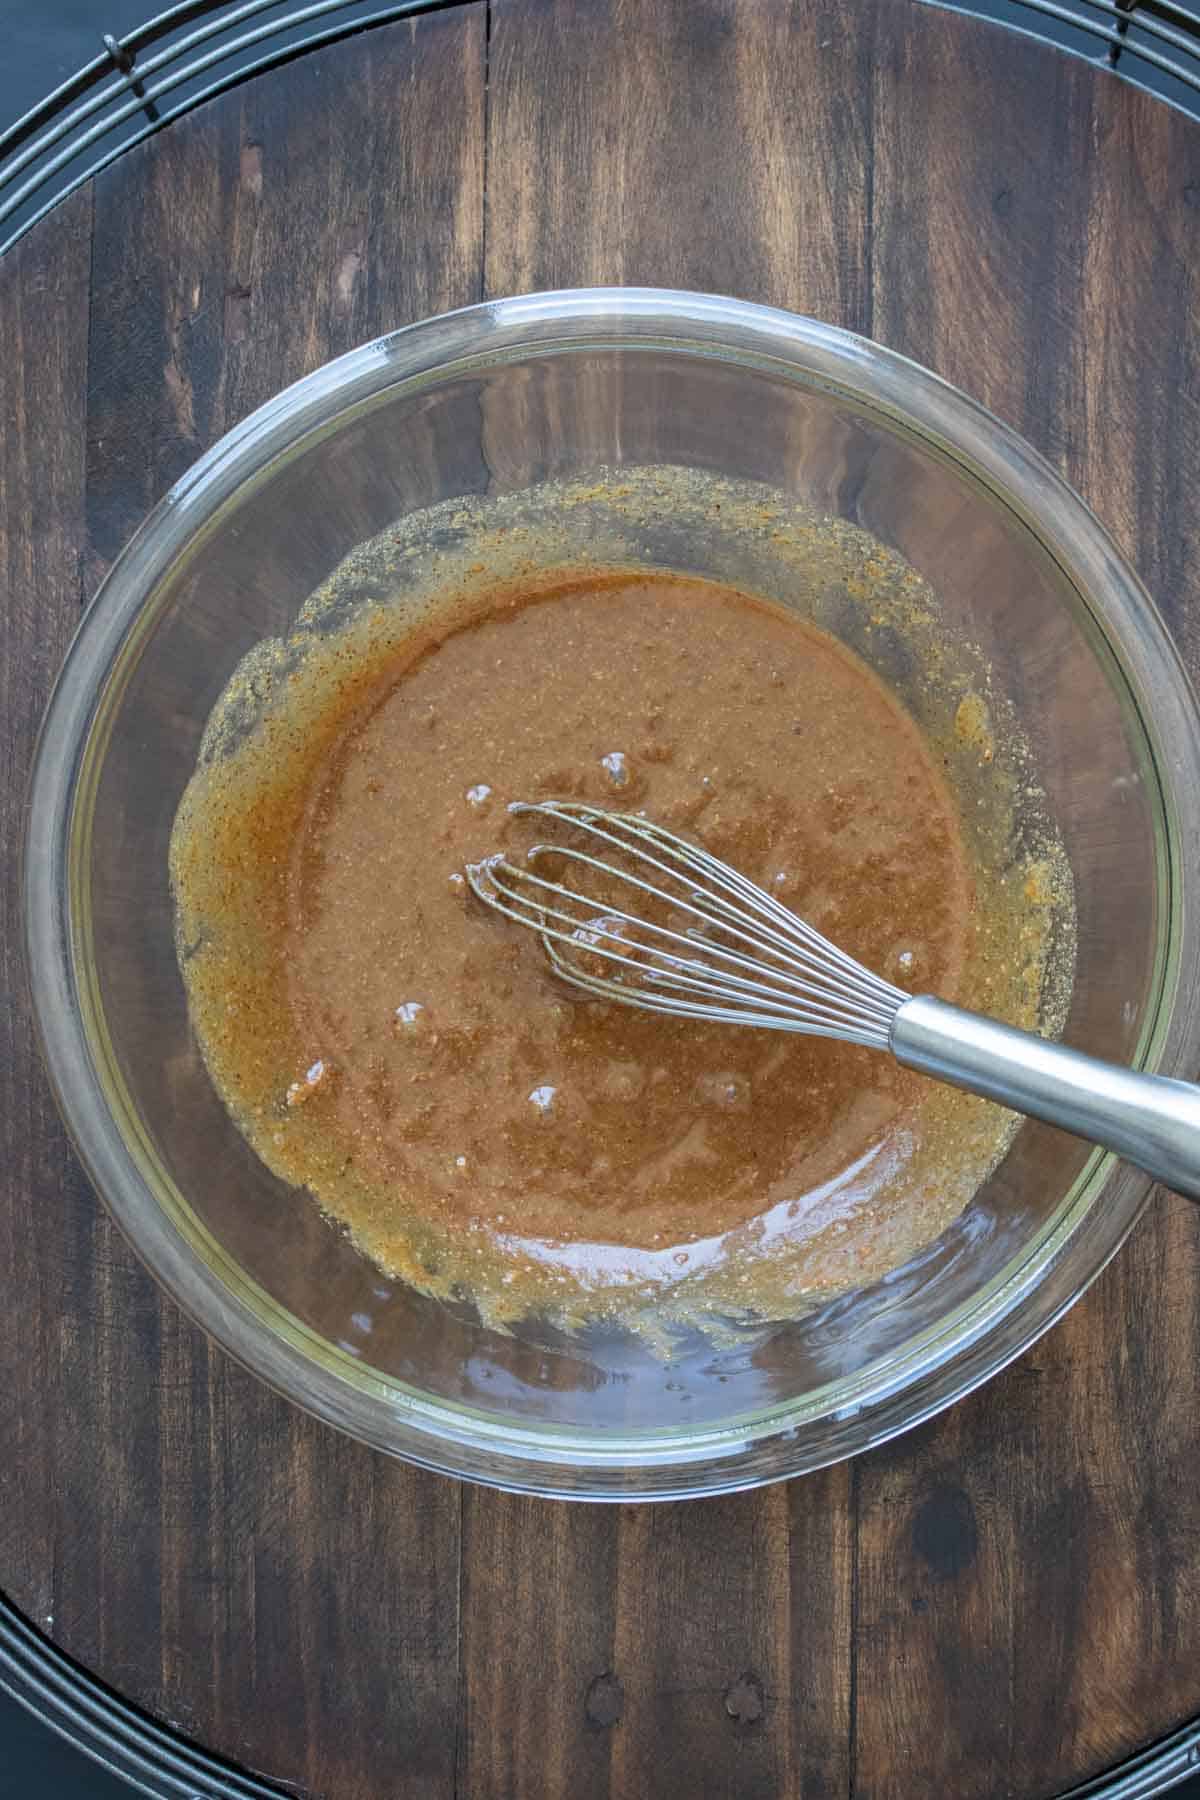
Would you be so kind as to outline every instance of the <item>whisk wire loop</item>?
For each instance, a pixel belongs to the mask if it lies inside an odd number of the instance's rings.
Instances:
[[[541,842],[529,849],[524,867],[497,855],[467,867],[473,892],[496,910],[539,933],[553,970],[564,979],[594,996],[657,1012],[836,1038],[880,1048],[887,1047],[892,1018],[908,996],[860,965],[758,886],[703,850],[639,815],[610,812],[575,802],[514,803],[511,812],[543,816],[617,852],[616,863],[570,842]],[[667,911],[668,918],[696,921],[682,930],[549,879],[528,866],[551,856],[633,889]],[[664,887],[638,870],[652,870],[672,886]]]
[[[534,844],[523,867],[499,854],[467,867],[471,888],[490,906],[538,933],[552,968],[566,981],[593,996],[658,1013],[821,1036],[890,1051],[902,1066],[1018,1110],[1113,1150],[1181,1193],[1200,1202],[1200,1087],[1121,1067],[927,995],[909,996],[860,964],[738,871],[640,815],[612,812],[575,802],[520,803],[511,811],[542,816],[568,829],[566,841]],[[548,878],[531,866],[553,856],[579,873],[586,887],[594,874],[665,911],[668,923]],[[615,859],[593,853],[605,845]]]

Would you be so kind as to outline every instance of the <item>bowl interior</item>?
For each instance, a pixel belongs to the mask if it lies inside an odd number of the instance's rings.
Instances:
[[[853,339],[843,341],[844,383],[807,364],[801,342],[788,359],[680,335],[619,338],[593,329],[565,341],[497,343],[448,359],[436,343],[417,369],[382,356],[289,395],[186,482],[110,579],[107,640],[85,634],[73,656],[78,742],[48,744],[64,794],[62,902],[73,1021],[108,1116],[82,1125],[60,1070],[64,1105],[116,1215],[195,1315],[291,1394],[375,1441],[469,1472],[522,1482],[526,1463],[594,1464],[599,1487],[648,1482],[620,1471],[724,1458],[730,1483],[819,1463],[855,1444],[846,1423],[887,1400],[891,1430],[928,1402],[928,1378],[1014,1309],[1081,1236],[1108,1177],[1103,1160],[1069,1137],[1029,1124],[957,1224],[891,1279],[781,1327],[677,1340],[670,1357],[610,1330],[567,1341],[546,1327],[504,1336],[381,1275],[303,1196],[283,1187],[255,1158],[217,1100],[189,1027],[173,940],[167,842],[208,714],[240,658],[260,640],[286,632],[307,597],[350,553],[412,512],[462,495],[493,498],[605,471],[667,466],[767,485],[790,502],[851,521],[900,553],[936,590],[950,628],[975,645],[1026,734],[1074,873],[1078,911],[1077,973],[1065,1036],[1080,1047],[1127,1063],[1155,1054],[1171,972],[1173,827],[1158,752],[1105,597],[1034,524],[1039,500],[1033,479],[1002,495],[991,472],[894,396],[909,378],[927,396],[938,384],[888,358],[893,393],[882,396]],[[731,534],[681,529],[669,512],[631,535],[628,553],[647,564],[729,575]],[[861,643],[918,712],[931,701],[921,672]],[[1114,1228],[1063,1281],[1063,1299],[1078,1291],[1120,1234]],[[770,583],[770,544],[757,543],[745,575]],[[578,1487],[590,1479],[541,1471],[534,1485]],[[579,511],[581,553],[597,518]],[[1125,1190],[1123,1224],[1143,1190]]]

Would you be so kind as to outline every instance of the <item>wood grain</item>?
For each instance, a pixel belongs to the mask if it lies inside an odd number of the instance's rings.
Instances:
[[[569,1793],[585,1800],[610,1793],[613,1738],[623,1731],[627,1701],[624,1679],[614,1672],[615,1597],[619,1564],[619,1513],[470,1490],[463,1495],[463,1616],[472,1622],[463,1642],[459,1789],[473,1800],[492,1800],[519,1795],[535,1800]]]
[[[245,1765],[313,1793],[375,1799],[381,1788],[438,1797],[454,1790],[460,1492],[453,1486],[379,1458],[299,1414],[233,1366],[160,1295],[75,1173],[19,1025],[3,1129],[12,1135],[0,1228],[12,1242],[1,1461],[15,1489],[4,1509],[2,1583],[18,1604],[106,1681]],[[5,659],[24,683],[5,716],[3,805],[19,814],[32,730],[80,599],[79,552],[85,549],[90,587],[171,480],[246,410],[334,354],[406,321],[479,297],[485,12],[468,7],[358,38],[257,81],[153,140],[109,170],[88,193],[4,267],[0,301],[27,357],[5,362],[26,379],[6,402],[5,418],[44,417],[35,435],[6,434],[5,496],[11,524]],[[5,958],[16,945],[10,907],[5,918]],[[46,309],[46,283],[61,288],[59,310]],[[61,316],[61,340],[36,323]]]
[[[863,197],[868,190],[873,4],[851,9],[837,0],[701,0],[689,6],[670,0],[493,0],[490,48],[486,287],[491,294],[607,282],[705,289],[835,317],[869,330],[869,249]],[[826,135],[832,122],[838,133],[836,154]]]
[[[598,1512],[469,1491],[464,1511],[462,1792],[472,1796],[551,1800],[557,1796],[723,1794],[736,1796],[831,1795],[845,1788],[850,1630],[848,1470],[840,1469],[802,1484],[708,1502]]]
[[[1197,318],[1190,274],[1200,254],[1196,125],[1092,69],[996,30],[916,6],[763,6],[708,0],[692,9],[494,0],[486,270],[489,291],[604,281],[643,281],[740,293],[864,330],[941,371],[1027,433],[1091,498],[1151,584],[1197,669],[1196,526],[1178,492],[1179,471],[1195,467]],[[793,1486],[791,1533],[811,1532],[827,1587],[822,1721],[830,1736],[815,1766],[799,1743],[771,1770],[779,1792],[1046,1794],[1099,1769],[1195,1710],[1200,1700],[1186,1643],[1196,1624],[1197,1495],[1186,1474],[1195,1449],[1198,1218],[1167,1200],[1093,1295],[1058,1332],[985,1395],[856,1467],[848,1498],[807,1480]],[[673,1689],[681,1639],[691,1667],[704,1666],[706,1593],[692,1589],[690,1614],[662,1604],[674,1581],[658,1535],[621,1533],[617,1601],[640,1620],[631,1642],[658,1646],[648,1673],[664,1696]],[[728,1777],[707,1737],[697,1764],[665,1781],[665,1757],[686,1755],[689,1733],[635,1727],[626,1701],[630,1737],[615,1791],[672,1791],[705,1767],[713,1793]],[[497,1719],[514,1703],[501,1673],[488,1696]],[[841,1741],[837,1701],[853,1688],[853,1716]],[[792,1701],[805,1692],[813,1665],[792,1670]],[[549,173],[537,195],[520,176],[531,167]],[[726,1596],[731,1632],[745,1625],[737,1598]],[[1164,1268],[1174,1300],[1161,1307]]]
[[[93,579],[97,579],[163,490],[212,442],[247,412],[327,360],[402,324],[479,299],[483,191],[484,7],[474,4],[397,25],[315,52],[185,119],[103,174],[97,185],[88,419],[88,525]]]
[[[848,1770],[850,1625],[853,1539],[849,1476],[842,1470],[778,1491],[615,1517],[553,1513],[528,1503],[471,1495],[464,1512],[466,1793],[498,1796],[702,1794],[819,1796],[845,1791]],[[493,294],[608,282],[726,291],[870,327],[867,221],[857,200],[865,185],[871,81],[869,44],[846,33],[844,7],[807,5],[558,3],[554,0],[493,0],[490,46],[486,289]],[[820,84],[796,81],[795,50],[812,34],[840,41]],[[511,1579],[477,1580],[476,1568],[501,1566],[494,1550],[512,1536],[526,1547]],[[547,1629],[547,1572],[566,1567],[572,1602]],[[821,145],[832,114],[844,127],[845,154],[804,156],[796,146]],[[620,1718],[597,1723],[597,1693]],[[540,1718],[528,1714],[529,1693],[538,1693]]]
[[[55,1391],[41,1385],[72,1356],[57,1298],[71,1274],[71,1242],[46,1243],[43,1217],[65,1222],[94,1214],[95,1203],[70,1155],[36,1057],[21,948],[20,857],[29,761],[40,716],[79,613],[85,531],[83,434],[87,360],[91,195],[84,191],[57,210],[53,229],[24,240],[5,260],[0,275],[0,335],[7,348],[0,362],[0,874],[0,1268],[9,1320],[0,1342],[0,1579],[43,1628],[53,1623],[55,1546],[53,1524]]]
[[[861,1464],[855,1768],[860,1792],[896,1796],[936,1785],[961,1796],[1053,1793],[1067,1778],[1095,1772],[1198,1707],[1191,1646],[1200,1620],[1200,1496],[1194,1478],[1200,1244],[1200,1213],[1164,1196],[1086,1302],[1017,1367],[931,1429]],[[1200,212],[1187,196],[1200,175],[1200,135],[1193,123],[1070,58],[1005,38],[997,56],[990,32],[960,33],[953,18],[910,13],[878,66],[874,112],[875,334],[982,398],[1057,463],[1119,537],[1199,673],[1198,525],[1178,486],[1200,450],[1200,322],[1191,272],[1200,260]]]
[[[1164,1198],[1084,1302],[1021,1363],[950,1413],[856,1464],[761,1493],[666,1508],[581,1509],[465,1489],[384,1461],[298,1415],[235,1367],[158,1295],[75,1171],[37,1071],[24,1014],[0,1017],[0,1255],[9,1320],[0,1342],[0,1585],[70,1652],[115,1686],[224,1753],[328,1800],[424,1795],[480,1800],[956,1796],[1051,1796],[1200,1711],[1200,1214]],[[1081,488],[1132,555],[1200,674],[1200,527],[1189,499],[1200,457],[1200,128],[1105,73],[994,28],[902,0],[479,0],[416,23],[378,29],[250,83],[153,139],[42,224],[0,269],[0,499],[4,653],[0,665],[0,833],[14,843],[35,721],[79,602],[169,482],[244,412],[328,357],[406,320],[490,294],[588,282],[646,282],[733,292],[863,329],[940,370],[1026,432]],[[0,890],[0,979],[14,991],[17,934],[11,854]]]

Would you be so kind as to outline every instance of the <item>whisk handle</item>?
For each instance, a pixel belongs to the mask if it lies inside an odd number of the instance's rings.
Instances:
[[[1200,1202],[1200,1087],[1178,1080],[1135,1072],[924,995],[905,1001],[893,1019],[889,1042],[899,1063],[1054,1125],[1115,1152],[1176,1192]]]

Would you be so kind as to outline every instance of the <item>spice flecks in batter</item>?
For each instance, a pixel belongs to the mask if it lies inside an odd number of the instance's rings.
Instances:
[[[505,811],[510,799],[575,797],[638,807],[733,863],[883,974],[1032,1025],[1036,1021],[1053,881],[1037,889],[1035,912],[997,905],[999,875],[969,854],[940,758],[896,699],[855,655],[781,607],[691,577],[586,571],[502,590],[438,632],[436,608],[411,639],[330,636],[265,728],[199,771],[180,811],[171,858],[183,941],[205,946],[184,965],[193,1018],[211,1070],[234,1116],[273,1170],[313,1193],[383,1268],[438,1293],[467,1293],[495,1320],[545,1305],[568,1314],[640,1307],[664,1295],[773,1313],[874,1278],[905,1260],[955,1216],[1005,1148],[1013,1123],[995,1108],[911,1077],[883,1056],[845,1045],[661,1018],[582,999],[555,981],[532,934],[503,928],[465,893],[461,867],[497,849],[520,855],[530,828]]]

